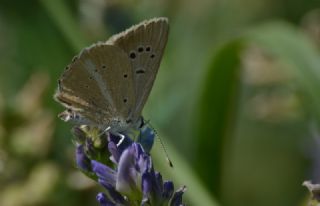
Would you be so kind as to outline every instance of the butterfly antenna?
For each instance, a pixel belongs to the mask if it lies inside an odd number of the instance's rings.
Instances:
[[[159,142],[160,143],[164,153],[166,157],[166,159],[170,167],[173,168],[173,164],[172,162],[169,158],[169,156],[162,140],[158,134],[158,133],[155,129],[151,124],[150,121],[147,121],[147,123],[153,130],[155,134],[155,135],[157,138]]]

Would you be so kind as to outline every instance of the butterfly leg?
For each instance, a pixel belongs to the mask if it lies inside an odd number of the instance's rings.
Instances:
[[[122,144],[122,143],[126,137],[125,136],[125,135],[118,133],[116,134],[121,137],[120,138],[120,139],[118,143],[117,142],[117,147]]]

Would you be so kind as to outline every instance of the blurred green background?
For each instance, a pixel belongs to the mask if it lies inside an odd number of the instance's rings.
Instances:
[[[52,99],[58,79],[64,68],[82,48],[98,41],[106,40],[109,36],[143,20],[158,16],[167,16],[170,21],[170,31],[168,43],[158,76],[144,112],[145,118],[150,120],[164,142],[174,165],[173,170],[165,163],[162,149],[157,142],[153,152],[156,169],[163,173],[165,179],[173,179],[176,187],[183,185],[189,187],[184,198],[189,205],[236,206],[282,206],[307,205],[308,191],[301,185],[304,180],[320,181],[320,0],[314,0],[197,0],[164,0],[160,1],[138,0],[37,0],[25,1],[0,0],[0,206],[25,206],[60,205],[65,206],[96,205],[95,194],[103,189],[76,170],[74,163],[74,147],[71,141],[70,124],[63,123],[55,116],[64,109]]]

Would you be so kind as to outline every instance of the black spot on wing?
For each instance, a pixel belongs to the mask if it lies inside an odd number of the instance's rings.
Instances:
[[[129,56],[130,56],[131,59],[135,59],[136,57],[136,53],[133,51],[132,51]]]
[[[144,74],[145,72],[145,70],[141,69],[137,70],[136,69],[136,74]]]
[[[72,64],[73,63],[78,59],[78,56],[74,56],[72,60]]]
[[[144,49],[141,45],[138,49],[139,54],[140,53],[144,51]]]

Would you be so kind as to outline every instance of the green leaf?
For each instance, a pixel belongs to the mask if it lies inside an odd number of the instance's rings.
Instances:
[[[183,196],[184,203],[187,203],[187,205],[215,206],[219,206],[219,205],[212,195],[211,195],[201,182],[198,177],[194,170],[190,165],[186,158],[180,155],[176,151],[170,144],[166,141],[165,145],[167,150],[169,153],[170,158],[173,162],[173,168],[170,168],[168,163],[165,159],[165,154],[161,145],[154,146],[151,152],[155,166],[156,170],[161,172],[165,180],[169,177],[170,180],[174,181],[175,186],[175,190],[184,185],[187,187],[187,190]],[[168,138],[164,138],[164,139],[168,140]]]
[[[65,2],[60,0],[51,1],[49,0],[40,0],[40,2],[58,28],[65,37],[68,42],[76,52],[80,51],[81,50],[86,46],[88,45],[87,41],[85,40],[79,27],[77,22],[75,20],[70,11],[67,7]]]
[[[235,118],[235,110],[237,103],[238,86],[240,78],[240,54],[243,48],[243,43],[241,39],[236,39],[222,46],[214,56],[211,63],[208,68],[208,72],[204,80],[203,91],[198,106],[198,117],[194,135],[198,142],[196,154],[199,155],[194,158],[197,160],[194,165],[200,176],[207,184],[214,193],[219,196],[221,172],[221,165],[224,145],[224,143],[232,133],[233,127],[233,122]]]
[[[308,95],[311,100],[308,104],[311,104],[318,120],[320,117],[320,97],[319,93],[320,85],[320,54],[316,47],[312,43],[303,32],[289,24],[281,22],[276,22],[274,23],[270,23],[260,27],[256,28],[248,33],[248,39],[249,39],[265,50],[281,60],[291,65],[292,71],[295,74],[303,89]]]

